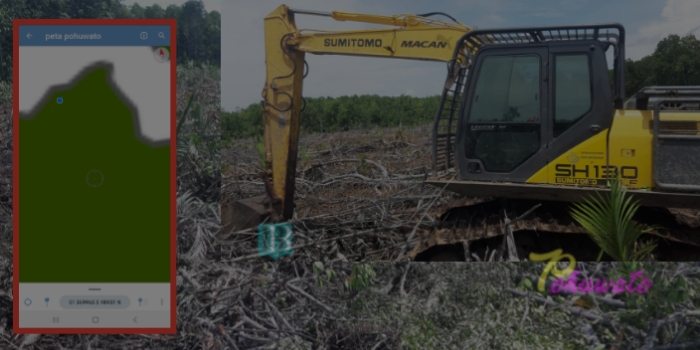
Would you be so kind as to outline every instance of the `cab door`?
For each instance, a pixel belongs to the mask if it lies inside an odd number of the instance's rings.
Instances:
[[[548,117],[548,48],[544,46],[529,47],[525,46],[509,45],[509,47],[493,48],[483,48],[476,58],[467,87],[464,106],[458,129],[456,159],[461,179],[466,180],[524,182],[536,172],[547,168],[549,132]]]
[[[608,131],[611,126],[614,113],[613,99],[605,53],[605,49],[597,39],[577,42],[561,42],[551,43],[549,47],[550,61],[550,98],[549,121],[550,127],[548,131],[550,164],[548,173],[549,183],[589,186],[604,185],[617,167],[625,164],[612,164],[607,157],[608,153]]]

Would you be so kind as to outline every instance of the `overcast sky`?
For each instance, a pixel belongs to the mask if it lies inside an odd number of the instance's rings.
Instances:
[[[263,18],[282,3],[294,8],[328,12],[336,10],[386,15],[406,13],[446,12],[466,25],[484,28],[524,26],[621,22],[627,30],[627,58],[639,59],[653,52],[659,40],[672,33],[683,35],[692,30],[700,36],[700,0],[529,0],[461,0],[457,1],[439,0],[274,0],[220,0],[222,17],[222,108],[229,111],[260,102],[265,77],[263,37]],[[306,54],[310,72],[304,82],[303,96],[308,97],[372,94],[428,96],[439,94],[446,75],[445,63],[427,62],[362,57],[324,56]],[[360,29],[362,25],[338,22],[329,18],[297,15],[297,28],[337,30]]]

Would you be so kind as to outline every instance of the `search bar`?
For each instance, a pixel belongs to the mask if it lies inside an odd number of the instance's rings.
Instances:
[[[157,25],[20,25],[20,46],[26,46],[169,46],[171,35],[169,26]]]

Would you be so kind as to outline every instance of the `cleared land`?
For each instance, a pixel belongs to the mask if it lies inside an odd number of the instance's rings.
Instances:
[[[428,126],[409,128],[378,129],[327,134],[318,133],[301,135],[295,195],[296,216],[292,222],[294,226],[294,251],[291,259],[307,260],[344,259],[351,261],[404,261],[409,257],[420,260],[428,259],[427,255],[439,254],[444,257],[468,255],[472,260],[490,260],[501,245],[501,236],[505,231],[503,210],[512,221],[538,204],[543,204],[528,216],[512,225],[519,257],[524,260],[530,252],[543,253],[561,248],[582,260],[595,260],[599,249],[571,218],[566,204],[530,201],[507,201],[468,198],[420,182],[429,174],[431,163],[431,132]],[[656,260],[684,261],[700,259],[700,211],[683,209],[660,209],[642,208],[636,218],[647,224],[659,226],[658,248],[655,255]],[[262,142],[250,139],[240,139],[222,148],[222,173],[224,210],[232,201],[266,194],[260,177]],[[225,257],[237,261],[257,258],[257,229],[241,230],[235,228],[224,233],[224,237],[233,241],[232,250],[224,253]],[[444,249],[439,249],[420,254],[433,245],[444,245]],[[463,242],[470,242],[466,254],[461,247]]]

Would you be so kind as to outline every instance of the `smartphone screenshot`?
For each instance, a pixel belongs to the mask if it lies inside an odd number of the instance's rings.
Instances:
[[[176,155],[175,123],[176,107],[175,20],[67,20],[14,20],[14,125],[14,197],[14,319],[14,333],[175,333]]]

